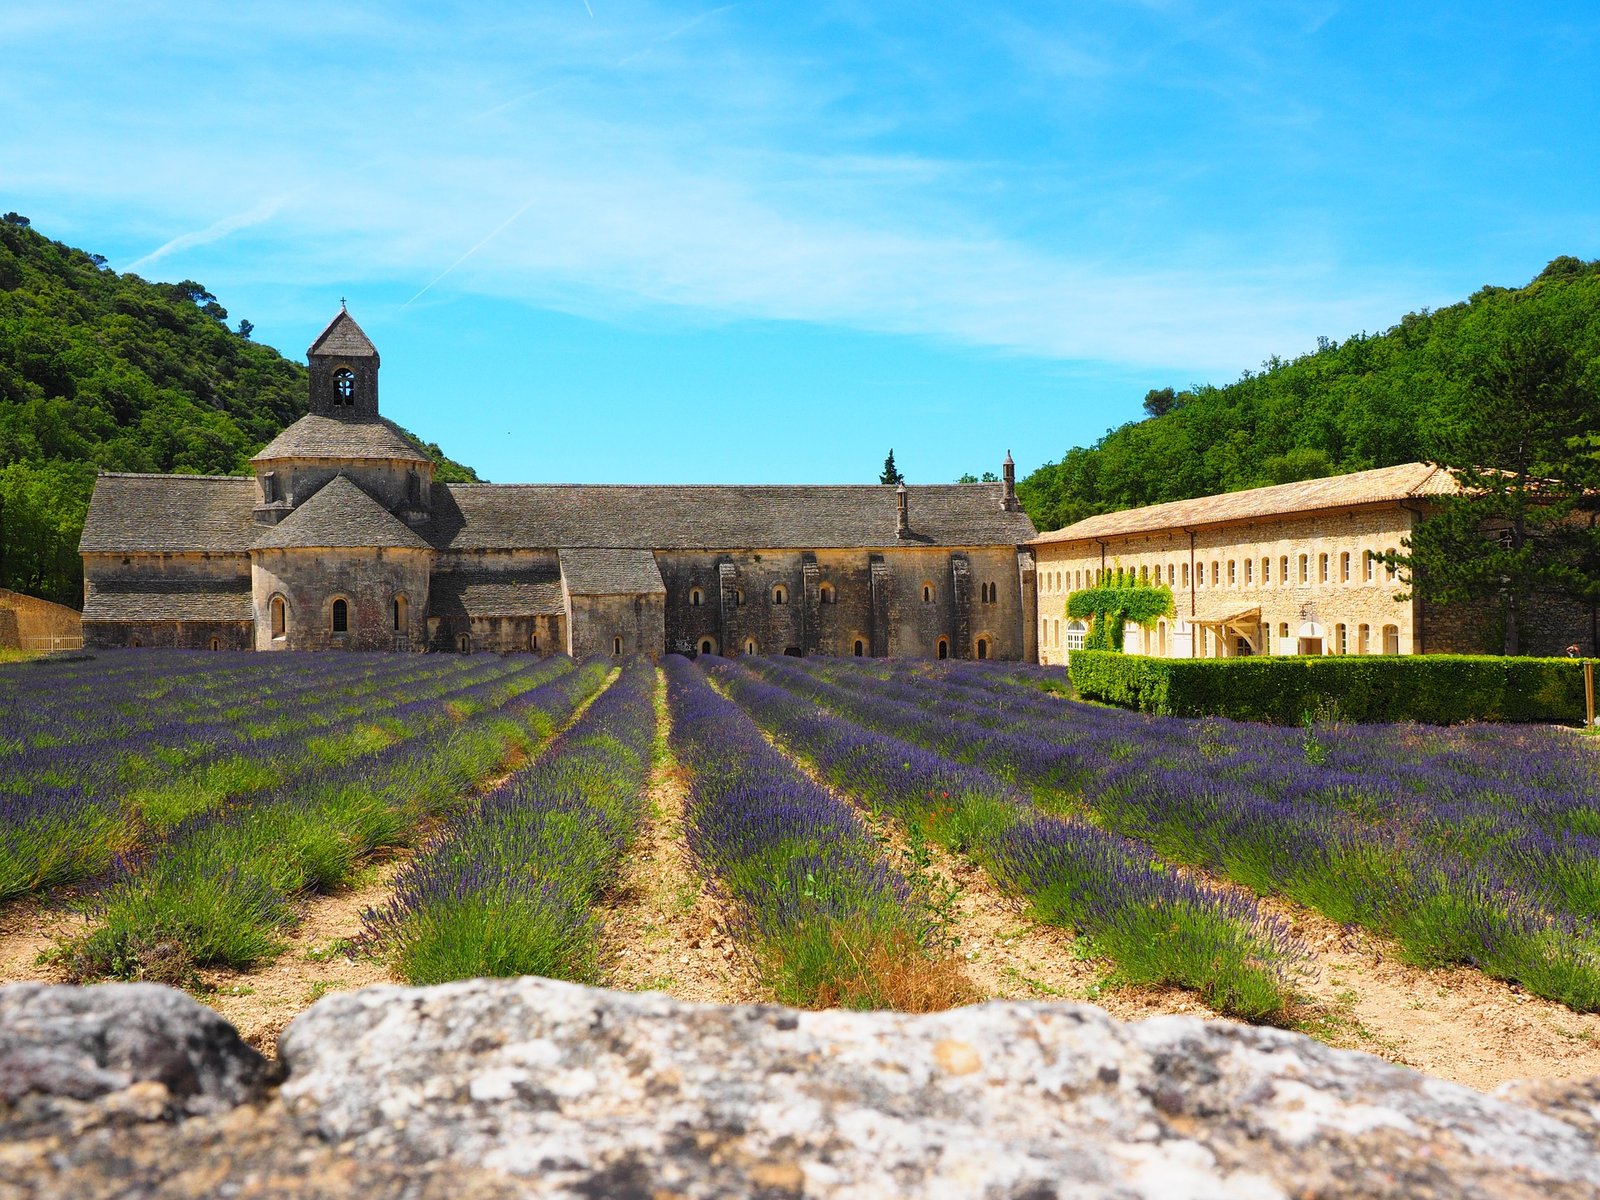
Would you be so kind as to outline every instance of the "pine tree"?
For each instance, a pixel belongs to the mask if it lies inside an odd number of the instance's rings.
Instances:
[[[897,485],[905,483],[905,477],[896,466],[893,449],[891,448],[886,458],[883,470],[880,476],[880,483],[887,485]]]

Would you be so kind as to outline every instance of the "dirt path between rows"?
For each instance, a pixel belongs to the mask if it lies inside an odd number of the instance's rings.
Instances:
[[[626,990],[658,990],[682,1000],[710,1003],[737,1003],[768,999],[740,957],[728,929],[728,912],[724,904],[708,892],[688,860],[683,825],[688,778],[668,752],[657,759],[650,787],[648,815],[618,885],[608,899],[599,961],[603,986]],[[658,708],[664,739],[668,720],[658,683]]]

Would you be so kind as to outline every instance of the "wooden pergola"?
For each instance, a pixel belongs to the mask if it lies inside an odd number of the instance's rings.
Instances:
[[[1259,605],[1216,618],[1195,617],[1190,622],[1195,628],[1212,632],[1221,646],[1228,647],[1232,645],[1231,638],[1244,637],[1258,654],[1261,649],[1261,610]],[[1232,653],[1226,653],[1222,656],[1231,657]]]

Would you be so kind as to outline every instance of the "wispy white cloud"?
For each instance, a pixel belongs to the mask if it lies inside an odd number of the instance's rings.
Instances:
[[[127,264],[124,270],[137,273],[167,257],[197,247],[216,242],[234,233],[270,220],[280,209],[284,202],[282,197],[276,197],[262,202],[245,211],[235,213],[217,220],[205,228],[177,235],[155,249]]]
[[[733,4],[690,15],[636,3],[564,24],[543,10],[492,9],[469,46],[439,21],[387,12],[380,23],[384,70],[352,70],[350,52],[311,54],[294,80],[259,65],[220,71],[214,63],[230,29],[220,16],[201,30],[211,103],[171,109],[158,146],[148,144],[153,95],[127,124],[66,118],[31,143],[0,141],[19,185],[73,191],[185,229],[124,268],[182,267],[186,255],[249,229],[256,267],[296,282],[390,280],[412,297],[466,290],[604,318],[663,309],[705,321],[754,319],[842,324],[1043,357],[1232,370],[1270,351],[1309,347],[1320,332],[1341,335],[1411,306],[1418,281],[1393,270],[1379,283],[1348,282],[1333,244],[1314,226],[1214,222],[1181,233],[1153,219],[1177,187],[1204,187],[1206,174],[1182,154],[1114,169],[1085,165],[1068,145],[1059,164],[1021,163],[985,146],[933,146],[809,57],[768,43],[756,52]],[[1037,70],[1098,84],[1133,66],[1108,42],[1064,36],[1032,45]],[[293,9],[274,27],[262,12],[232,30],[238,50],[302,44]],[[183,63],[137,59],[140,79],[183,76]],[[1026,28],[1011,21],[1001,32],[1017,53],[1030,42]]]

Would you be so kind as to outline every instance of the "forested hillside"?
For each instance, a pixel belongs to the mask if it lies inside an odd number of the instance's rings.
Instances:
[[[1487,286],[1464,303],[1408,315],[1387,332],[1323,342],[1315,352],[1287,362],[1274,358],[1230,385],[1152,390],[1144,402],[1150,417],[1109,431],[1094,447],[1069,449],[1061,461],[1043,466],[1018,484],[1019,499],[1041,530],[1055,529],[1094,513],[1434,457],[1434,444],[1478,366],[1509,339],[1536,331],[1564,346],[1600,389],[1600,264],[1563,256],[1522,289]]]
[[[0,219],[0,586],[77,606],[81,603],[81,569],[77,546],[96,470],[218,474],[245,472],[249,457],[308,409],[306,368],[251,340],[248,320],[229,327],[227,311],[198,282],[154,283],[109,269],[102,258],[45,238],[14,212]],[[418,444],[439,463],[439,480],[471,481],[475,474],[418,439]]]

